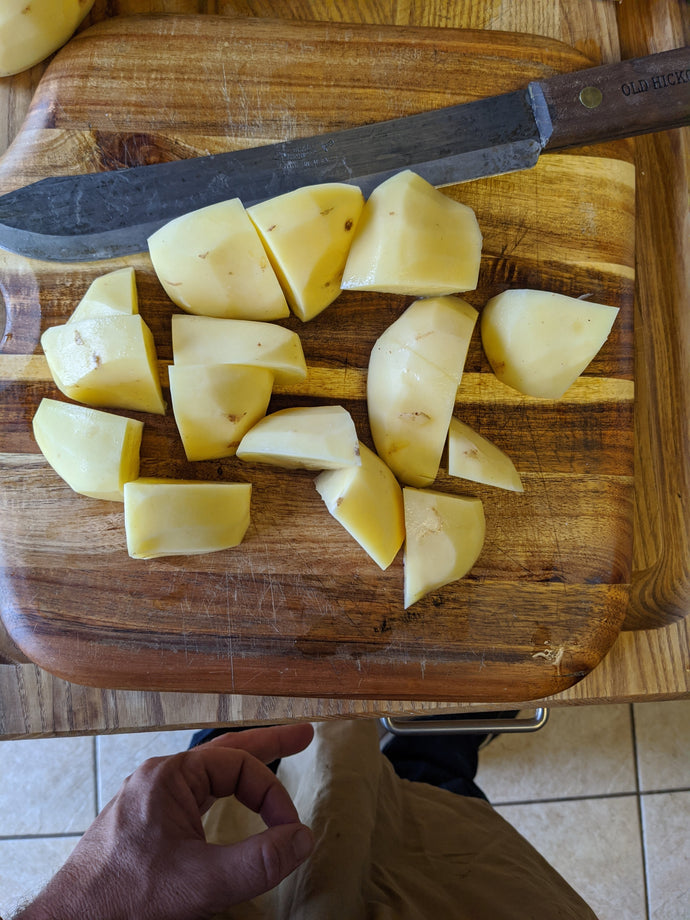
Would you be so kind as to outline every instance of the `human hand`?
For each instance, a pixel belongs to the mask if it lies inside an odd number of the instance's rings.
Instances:
[[[299,822],[297,811],[284,787],[265,764],[303,750],[311,741],[314,731],[308,723],[228,733],[189,751],[146,761],[126,781],[83,836],[64,866],[16,920],[75,920],[80,917],[107,920],[200,920],[273,888],[303,862],[314,847],[311,831]],[[207,844],[201,818],[216,799],[232,795],[262,817],[268,829],[230,847]]]

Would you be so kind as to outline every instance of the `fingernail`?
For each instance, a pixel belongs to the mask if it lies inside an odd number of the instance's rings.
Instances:
[[[311,831],[305,827],[301,827],[294,835],[292,839],[292,845],[295,858],[300,861],[306,858],[311,852],[313,848],[313,837]]]

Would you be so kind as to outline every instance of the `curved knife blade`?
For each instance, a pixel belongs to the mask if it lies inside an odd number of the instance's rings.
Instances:
[[[246,206],[311,183],[335,181],[357,184],[366,195],[387,176],[409,167],[437,186],[534,166],[549,132],[548,113],[538,123],[530,89],[479,101],[323,135],[202,157],[100,173],[47,178],[0,197],[0,246],[24,256],[55,261],[97,260],[146,250],[148,236],[165,223],[183,213],[238,196]]]

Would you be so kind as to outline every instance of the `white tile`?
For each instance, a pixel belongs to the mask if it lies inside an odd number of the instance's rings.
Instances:
[[[0,840],[0,916],[9,917],[23,904],[31,900],[63,864],[78,841],[79,837],[57,837],[8,840]]]
[[[634,704],[635,731],[641,791],[649,791],[690,788],[690,699]]]
[[[636,786],[630,710],[628,704],[551,709],[546,726],[531,734],[502,734],[480,752],[477,782],[492,803],[532,801],[542,799],[635,792]]]
[[[690,915],[690,791],[642,795],[642,814],[650,909],[650,920],[687,920]]]
[[[95,781],[92,737],[69,737],[63,738],[0,741],[0,837],[12,837],[28,834],[43,835],[59,833],[82,833],[95,817]]]
[[[586,901],[600,920],[646,920],[646,913],[642,851],[637,800],[633,795],[622,797],[549,802],[502,806],[497,809],[544,857]]]
[[[102,809],[116,793],[123,780],[148,758],[167,755],[186,750],[193,734],[192,730],[176,731],[149,732],[105,735],[97,736],[97,749],[98,809]]]

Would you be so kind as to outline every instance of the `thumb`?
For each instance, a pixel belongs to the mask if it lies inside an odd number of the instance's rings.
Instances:
[[[303,824],[275,825],[232,846],[219,846],[215,848],[216,852],[217,867],[227,881],[224,894],[227,899],[223,907],[230,906],[253,898],[273,888],[298,867],[312,852],[315,843],[311,830]]]

